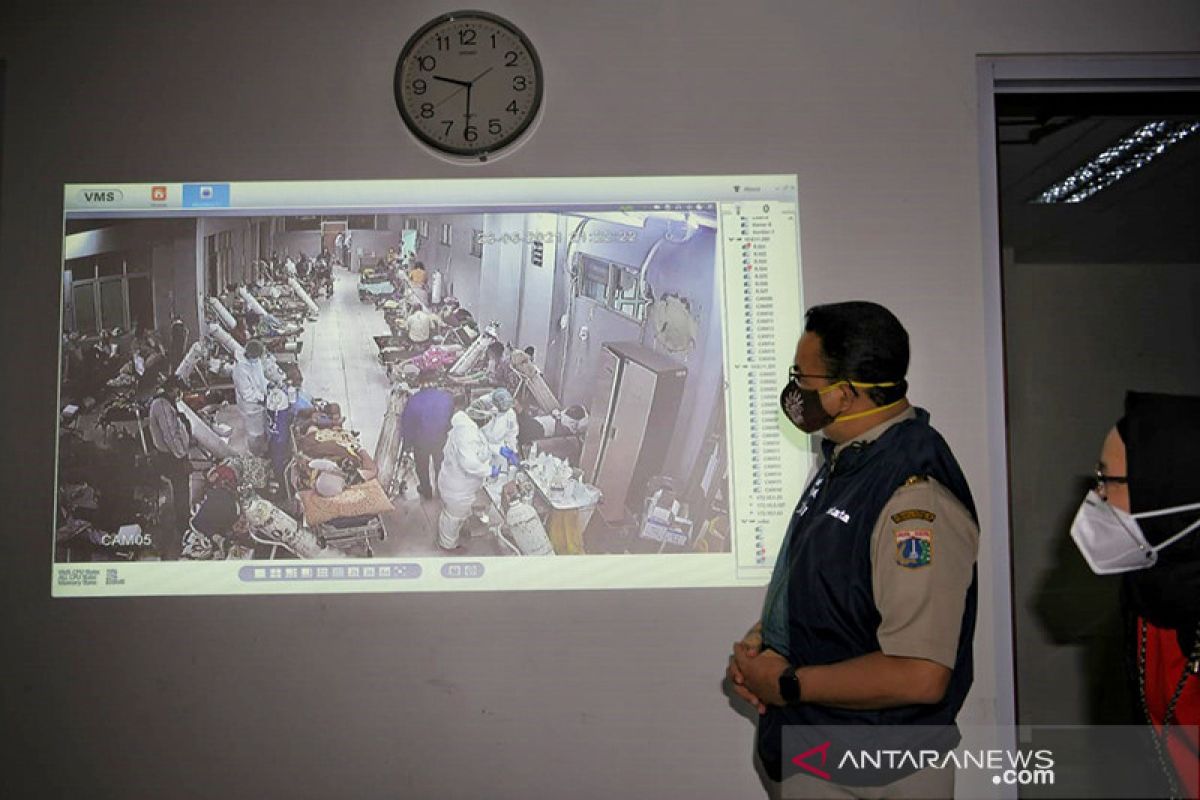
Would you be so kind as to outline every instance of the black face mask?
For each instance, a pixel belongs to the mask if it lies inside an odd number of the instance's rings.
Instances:
[[[815,433],[835,421],[836,417],[828,413],[821,404],[818,390],[801,388],[793,381],[789,381],[780,394],[780,404],[786,416],[797,428],[806,433]]]

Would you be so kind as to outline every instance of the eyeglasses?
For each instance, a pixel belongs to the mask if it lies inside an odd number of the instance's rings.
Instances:
[[[799,389],[801,378],[812,378],[821,379],[833,382],[840,380],[835,376],[831,375],[813,374],[808,374],[802,373],[797,367],[793,366],[789,369],[789,383],[796,384]],[[858,392],[854,385],[851,381],[842,381],[849,386],[852,393],[857,396]],[[833,388],[832,385],[821,390],[821,393]]]
[[[1103,472],[1103,465],[1097,464],[1094,474],[1094,486],[1096,493],[1102,497],[1106,495],[1107,484],[1112,483],[1123,485],[1128,485],[1128,476],[1120,475],[1108,475]]]
[[[812,378],[828,380],[835,380],[835,376],[814,374],[808,374],[802,373],[797,367],[793,366],[789,368],[788,377],[790,382],[797,383],[804,378]]]

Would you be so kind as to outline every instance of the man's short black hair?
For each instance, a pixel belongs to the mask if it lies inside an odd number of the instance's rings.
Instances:
[[[171,374],[165,378],[161,387],[163,391],[171,391],[182,392],[187,388],[187,384],[175,374]]]
[[[908,334],[897,318],[885,307],[869,301],[849,301],[811,307],[805,314],[805,330],[820,338],[827,374],[834,378],[870,383],[896,382],[897,386],[866,389],[867,396],[877,405],[885,405],[905,397],[907,390],[906,376],[910,355]]]

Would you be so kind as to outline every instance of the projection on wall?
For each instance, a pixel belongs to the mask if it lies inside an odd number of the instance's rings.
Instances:
[[[738,176],[420,181],[114,184],[65,186],[60,403],[52,593],[61,597],[739,586],[765,584],[811,458],[805,439],[784,428],[777,401],[802,321],[796,177]]]

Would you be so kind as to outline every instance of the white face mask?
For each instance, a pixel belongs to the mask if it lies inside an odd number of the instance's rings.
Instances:
[[[1149,568],[1157,562],[1158,552],[1200,527],[1200,518],[1155,547],[1149,544],[1139,526],[1137,519],[1170,515],[1200,509],[1199,503],[1152,511],[1131,514],[1113,506],[1101,499],[1095,491],[1089,491],[1079,509],[1071,527],[1071,536],[1093,572],[1103,575]]]

